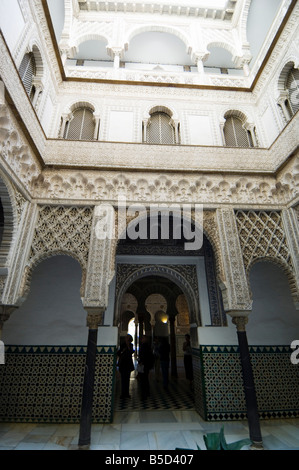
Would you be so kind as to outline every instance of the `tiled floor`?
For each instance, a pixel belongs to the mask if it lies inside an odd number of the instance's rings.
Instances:
[[[206,422],[195,412],[192,400],[192,392],[183,378],[171,381],[169,394],[159,398],[159,383],[152,387],[151,398],[145,403],[141,402],[138,395],[138,381],[132,376],[131,385],[131,399],[124,401],[119,399],[120,391],[118,385],[116,391],[114,420],[112,424],[92,424],[91,443],[89,450],[173,450],[180,448],[197,450],[197,444],[201,449],[205,449],[203,434],[220,430],[222,423],[216,422]],[[0,450],[78,450],[79,424],[24,424],[0,423]],[[261,421],[262,436],[265,450],[278,450],[299,449],[299,419]],[[227,442],[231,442],[248,437],[248,426],[246,421],[242,422],[224,422],[224,429]]]
[[[197,445],[205,450],[203,435],[208,432],[219,431],[221,423],[204,422],[194,411],[167,411],[115,412],[114,424],[98,424],[92,425],[92,434],[90,450],[173,450],[177,448],[192,449],[196,450]],[[65,424],[10,424],[0,423],[0,450],[78,450],[79,425]],[[285,450],[299,448],[299,419],[265,421],[261,423],[264,446],[264,450]],[[226,422],[224,426],[227,441],[231,442],[248,437],[248,428],[246,422]]]

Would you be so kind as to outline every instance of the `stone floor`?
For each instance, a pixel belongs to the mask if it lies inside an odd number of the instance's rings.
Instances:
[[[209,432],[219,431],[221,423],[203,421],[194,411],[167,410],[163,411],[156,411],[116,412],[113,424],[93,424],[90,450],[174,450],[180,448],[196,450],[198,444],[200,448],[205,449],[203,435]],[[0,423],[0,450],[74,450],[78,449],[79,424],[26,424]],[[299,450],[299,419],[288,419],[285,420],[262,421],[261,425],[264,445],[264,450]],[[231,442],[248,437],[248,429],[247,422],[225,422],[224,427],[227,442]]]

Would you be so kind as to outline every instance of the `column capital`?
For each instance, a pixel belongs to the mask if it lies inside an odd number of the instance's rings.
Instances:
[[[103,325],[104,321],[104,319],[105,307],[84,307],[87,313],[86,324],[86,326],[90,329],[98,329],[98,327]]]
[[[248,317],[246,316],[234,316],[232,319],[232,323],[237,327],[237,331],[240,332],[245,332],[246,330],[246,325],[248,322]]]
[[[2,329],[4,322],[8,320],[13,312],[15,310],[19,307],[15,305],[0,305],[0,329]]]
[[[208,51],[197,51],[192,54],[192,58],[196,64],[200,61],[203,62],[207,60],[210,54],[210,52]]]

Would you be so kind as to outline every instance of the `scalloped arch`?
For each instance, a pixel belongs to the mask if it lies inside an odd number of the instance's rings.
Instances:
[[[136,36],[142,33],[147,32],[164,32],[175,36],[182,40],[186,47],[187,54],[191,54],[192,50],[191,44],[192,42],[190,38],[182,31],[178,28],[171,27],[167,25],[151,24],[147,24],[149,25],[140,26],[136,28],[132,28],[127,34],[124,41],[124,50],[128,50],[129,44],[132,39]]]

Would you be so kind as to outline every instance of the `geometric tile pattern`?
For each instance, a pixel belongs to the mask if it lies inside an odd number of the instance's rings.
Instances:
[[[201,346],[196,355],[200,360],[201,373],[203,377],[200,386],[203,384],[204,390],[199,392],[203,403],[197,403],[196,410],[207,420],[231,420],[246,419],[246,407],[238,346]],[[259,414],[261,419],[294,417],[299,416],[299,396],[298,392],[299,382],[299,367],[291,363],[290,358],[292,351],[289,346],[253,346],[249,348],[255,383]],[[198,369],[195,368],[195,380],[198,380]],[[196,383],[194,389],[198,391]]]
[[[76,423],[80,421],[81,405],[86,355],[86,347],[74,346],[8,346],[5,353],[5,365],[0,366],[0,421],[21,422]],[[115,353],[114,348],[106,347],[98,347],[96,361],[96,386],[94,404],[94,418],[96,422],[111,422],[113,388],[111,380],[113,376],[113,368]]]
[[[183,378],[170,380],[168,393],[164,392],[161,382],[151,381],[151,396],[145,401],[141,401],[138,380],[131,376],[131,400],[120,400],[119,376],[115,366],[115,347],[97,347],[94,396],[92,419],[94,423],[110,423],[113,419],[113,411],[120,411],[194,409],[207,421],[218,421],[246,419],[246,409],[238,346],[202,346],[198,349],[193,349],[194,392]],[[7,346],[5,354],[5,365],[0,365],[0,421],[4,422],[79,423],[80,417],[85,361],[86,347],[74,346]],[[250,353],[255,382],[260,419],[299,417],[299,366],[291,363],[290,358],[292,351],[289,346],[250,346]]]
[[[145,400],[141,400],[141,394],[139,380],[135,378],[134,373],[131,374],[130,387],[131,399],[121,399],[120,396],[121,389],[120,384],[120,379],[118,373],[117,376],[114,411],[125,411],[176,410],[195,410],[194,397],[193,391],[184,378],[178,378],[176,379],[169,377],[168,391],[166,392],[163,387],[162,381],[156,382],[153,371],[150,371],[149,375],[150,389],[150,396]]]
[[[113,416],[113,399],[114,395],[115,373],[116,359],[115,348],[109,348],[107,353],[103,354],[104,347],[102,349],[102,353],[98,354],[96,360],[95,375],[92,418],[94,423],[108,423],[112,422]]]

